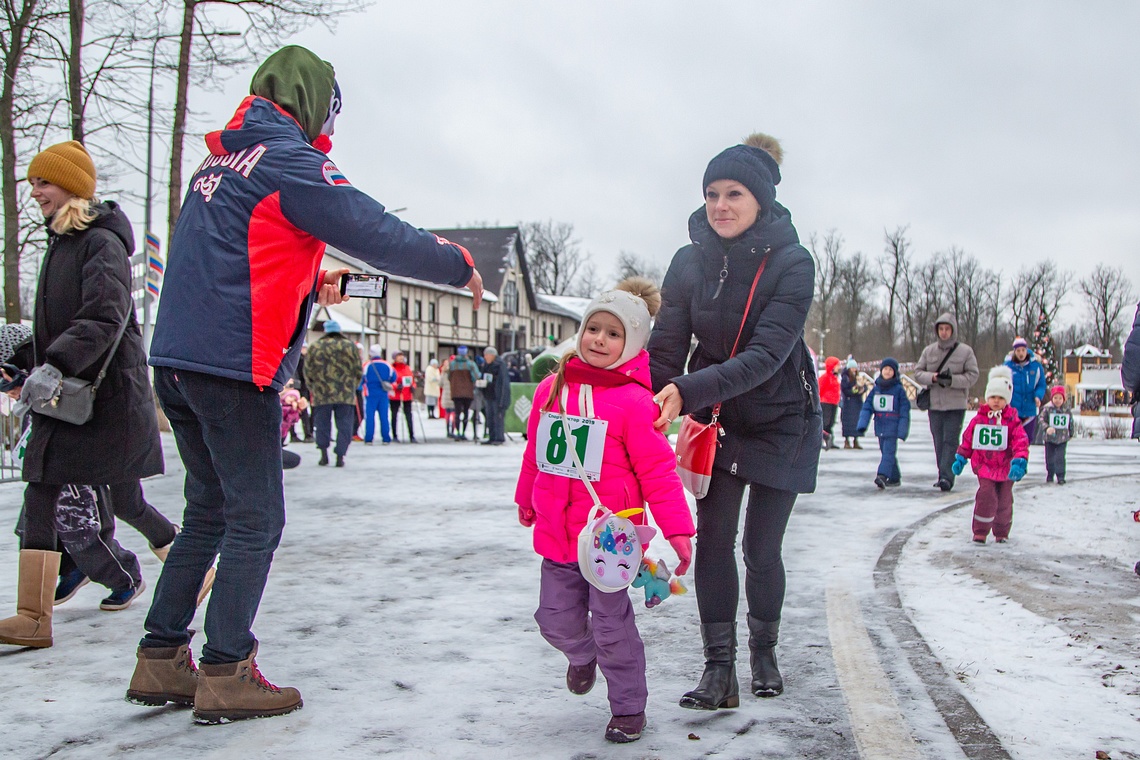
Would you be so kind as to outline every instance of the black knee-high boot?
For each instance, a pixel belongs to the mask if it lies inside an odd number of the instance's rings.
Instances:
[[[779,670],[774,649],[778,642],[780,621],[764,622],[748,614],[750,661],[752,676],[751,688],[753,695],[761,697],[770,697],[780,695],[783,690],[783,680]]]
[[[705,669],[698,687],[684,695],[680,701],[680,706],[691,709],[714,710],[721,708],[739,707],[739,685],[737,680],[735,664],[736,654],[736,622],[701,625],[701,632],[704,645]]]

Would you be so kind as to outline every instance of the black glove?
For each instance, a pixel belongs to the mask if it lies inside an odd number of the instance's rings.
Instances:
[[[937,375],[935,380],[940,387],[947,388],[951,387],[952,383],[952,376],[950,372],[945,369]]]
[[[0,367],[11,379],[7,380],[0,379],[0,393],[6,393],[12,390],[22,387],[28,376],[28,373],[9,363],[2,363]]]

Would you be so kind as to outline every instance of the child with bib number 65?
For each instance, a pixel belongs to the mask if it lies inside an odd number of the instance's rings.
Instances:
[[[1013,483],[1021,480],[1026,474],[1029,445],[1028,437],[1015,409],[1009,405],[1013,394],[1012,373],[1009,367],[1003,365],[990,370],[985,396],[986,404],[979,408],[977,415],[968,423],[951,469],[955,475],[960,475],[968,460],[979,481],[972,524],[973,542],[984,545],[992,528],[996,543],[1006,543],[1012,523],[1013,501]]]
[[[583,316],[576,349],[563,358],[556,373],[543,380],[536,390],[528,426],[527,443],[515,497],[521,525],[534,527],[533,547],[542,557],[539,607],[535,615],[542,636],[570,660],[565,682],[572,693],[585,695],[594,685],[597,667],[605,674],[612,717],[604,733],[607,740],[620,743],[638,740],[644,727],[647,696],[645,649],[635,624],[633,606],[627,590],[607,593],[586,580],[578,565],[578,537],[594,509],[593,500],[572,458],[571,446],[603,505],[615,513],[648,504],[657,525],[680,558],[676,573],[682,576],[690,563],[694,523],[676,469],[675,454],[667,439],[653,428],[660,411],[653,400],[647,346],[651,319],[662,303],[658,289],[646,278],[629,278],[591,301]],[[560,423],[564,412],[571,431]]]

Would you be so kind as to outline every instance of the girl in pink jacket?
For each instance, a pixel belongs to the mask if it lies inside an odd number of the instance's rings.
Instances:
[[[545,639],[568,657],[567,688],[575,694],[586,694],[593,686],[598,666],[606,676],[612,717],[604,734],[609,742],[637,741],[645,725],[646,687],[644,646],[636,628],[631,600],[626,590],[608,594],[589,584],[579,570],[577,540],[595,504],[566,453],[566,445],[554,445],[553,433],[541,436],[552,441],[540,451],[536,445],[545,411],[560,412],[605,422],[575,427],[571,437],[602,503],[614,513],[648,504],[655,521],[678,555],[677,575],[684,574],[690,562],[694,523],[675,467],[675,455],[666,437],[653,429],[660,410],[654,402],[646,350],[652,317],[662,302],[657,288],[645,278],[630,278],[591,301],[582,319],[576,350],[564,357],[557,372],[538,385],[528,423],[527,445],[515,496],[521,525],[534,528],[534,548],[542,557],[539,608],[534,616]]]
[[[951,469],[955,475],[960,475],[968,459],[979,481],[972,524],[973,542],[984,545],[992,527],[996,543],[1006,543],[1012,523],[1013,498],[1012,493],[1013,483],[1021,480],[1026,474],[1029,443],[1026,432],[1015,409],[1009,405],[1013,390],[1011,369],[1005,365],[991,369],[985,393],[986,402],[967,426]]]

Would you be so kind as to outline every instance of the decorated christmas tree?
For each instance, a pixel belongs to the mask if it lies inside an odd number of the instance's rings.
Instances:
[[[1032,344],[1032,349],[1045,371],[1047,383],[1051,386],[1055,384],[1060,376],[1058,369],[1048,315],[1042,312],[1035,328]]]

